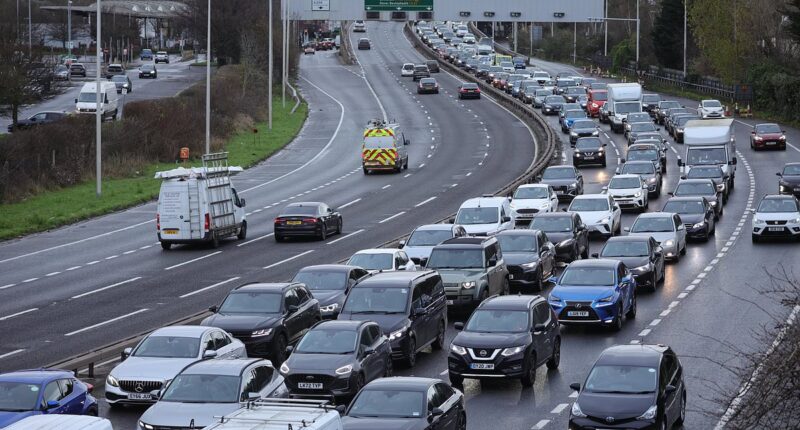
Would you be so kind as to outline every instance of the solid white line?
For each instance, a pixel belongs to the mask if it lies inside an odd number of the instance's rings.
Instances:
[[[16,285],[16,284],[11,283],[13,284],[8,284],[1,287],[0,286],[0,290],[2,290],[10,288]]]
[[[327,243],[329,245],[334,244],[340,241],[363,232],[364,230],[365,229],[361,229],[356,231],[338,238],[334,240]]]
[[[33,312],[39,309],[40,308],[32,308],[2,317],[0,317],[0,321],[4,321],[12,318],[18,316],[32,312]]]
[[[237,245],[237,247],[241,247],[257,241],[259,241],[268,237],[270,237],[274,235],[274,233],[269,233],[269,234],[259,237],[243,243]]]
[[[19,353],[25,351],[25,349],[19,349],[0,355],[0,359],[6,358],[8,357]]]
[[[96,364],[95,367],[95,368],[99,368],[115,362],[120,360],[120,357],[116,357]]]
[[[362,199],[360,198],[358,198],[354,200],[338,207],[338,209],[342,209],[350,206],[361,201]]]
[[[388,121],[387,113],[380,99],[369,81],[366,76],[366,72],[360,60],[356,51],[353,51],[353,53],[360,68],[361,68],[363,79],[367,85],[370,91],[374,97],[382,113],[383,119],[384,121]],[[353,33],[351,32],[348,37],[350,38],[350,42],[352,43],[352,37]]]
[[[221,282],[202,288],[183,295],[179,296],[179,298],[184,298],[189,297],[214,288],[234,281],[239,279],[241,278],[237,276]]]
[[[140,277],[136,277],[127,280],[110,285],[94,290],[84,293],[71,297],[71,299],[76,299],[80,298],[99,292],[112,288],[134,282],[142,278]]]
[[[405,211],[402,211],[398,213],[382,220],[378,222],[380,223],[379,224],[385,223],[406,213]]]
[[[382,189],[386,189],[392,186],[390,185],[392,184],[388,184],[384,186],[383,185]]]
[[[216,252],[209,254],[181,263],[166,268],[163,270],[169,270],[189,264],[221,253],[223,251],[216,251]]]
[[[148,311],[150,309],[144,308],[118,317],[90,326],[65,334],[64,336],[70,336],[100,327],[104,325],[112,323],[123,319],[132,316]]]
[[[547,426],[547,424],[551,421],[549,420],[544,419],[537,422],[532,428],[531,426],[531,430],[540,430]]]
[[[263,269],[270,269],[277,266],[282,264],[293,260],[314,252],[314,250],[309,250],[304,252],[280,261],[264,267]]]
[[[434,196],[433,196],[415,205],[414,207],[419,207],[428,203],[436,199],[438,197]]]
[[[559,414],[570,405],[566,403],[563,403],[558,405],[550,412],[553,414]]]

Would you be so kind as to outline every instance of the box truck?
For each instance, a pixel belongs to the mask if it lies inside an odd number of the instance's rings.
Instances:
[[[735,140],[735,136],[732,119],[713,119],[711,120],[691,120],[686,123],[684,130],[684,145],[685,149],[683,158],[678,157],[678,164],[681,168],[682,173],[687,174],[692,167],[704,165],[716,165],[720,166],[727,180],[728,189],[733,189],[737,162]]]
[[[608,112],[608,118],[612,131],[619,133],[624,132],[624,123],[629,113],[642,112],[642,88],[640,84],[636,83],[622,83],[618,84],[609,84],[607,87],[607,100],[605,105]]]

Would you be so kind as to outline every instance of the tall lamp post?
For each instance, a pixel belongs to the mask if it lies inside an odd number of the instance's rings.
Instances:
[[[634,21],[637,23],[636,44],[636,62],[638,65],[639,59],[640,33],[639,31],[640,27],[639,24],[638,9],[637,7],[637,18],[625,18],[591,17],[586,18],[591,22],[600,21],[605,21],[607,26],[608,21]]]
[[[207,39],[206,62],[206,115],[205,122],[205,150],[206,154],[210,154],[210,125],[211,103],[211,93],[210,89],[211,83],[211,63],[212,59],[211,54],[211,0],[208,0],[207,5],[208,10],[207,15]]]
[[[68,0],[67,3],[67,9],[68,41],[68,53],[71,57],[72,51],[72,42],[71,19],[71,10],[72,0]]]
[[[97,16],[96,23],[96,103],[95,111],[96,127],[96,195],[98,198],[102,196],[102,151],[101,147],[102,141],[102,135],[101,130],[102,120],[101,105],[102,107],[101,88],[101,77],[102,73],[101,66],[102,51],[101,16],[101,0],[97,0],[96,5],[96,12]]]

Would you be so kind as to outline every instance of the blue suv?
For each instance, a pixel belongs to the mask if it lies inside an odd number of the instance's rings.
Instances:
[[[600,259],[573,261],[559,277],[550,278],[555,284],[548,301],[562,324],[590,324],[608,326],[616,331],[621,330],[624,316],[632,320],[636,315],[636,282],[629,269],[621,261]]]
[[[98,407],[96,399],[91,395],[92,385],[86,384],[75,378],[71,372],[62,370],[38,369],[34,370],[25,370],[0,374],[0,428],[8,426],[29,416],[45,414],[98,415]]]

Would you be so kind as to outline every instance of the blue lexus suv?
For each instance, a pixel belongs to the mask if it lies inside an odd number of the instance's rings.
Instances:
[[[91,395],[92,385],[86,384],[75,378],[71,372],[62,370],[51,369],[35,369],[18,371],[0,374],[0,428],[6,427],[31,415],[50,414],[90,415],[97,416],[98,412],[98,405],[96,399]]]
[[[575,261],[569,264],[560,277],[550,278],[555,284],[548,301],[562,324],[587,324],[607,326],[616,331],[621,330],[624,316],[630,319],[636,318],[636,281],[628,268],[621,261],[602,259]]]

